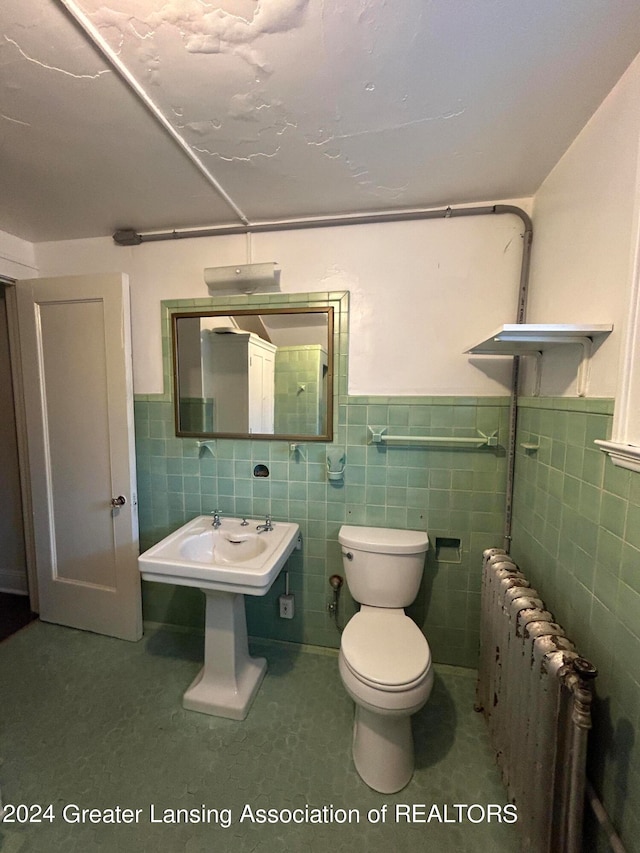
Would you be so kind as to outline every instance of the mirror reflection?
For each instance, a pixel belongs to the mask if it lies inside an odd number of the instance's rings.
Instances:
[[[333,307],[314,308],[299,308],[173,313],[174,395],[177,436],[275,438],[331,441],[332,437],[333,387]]]

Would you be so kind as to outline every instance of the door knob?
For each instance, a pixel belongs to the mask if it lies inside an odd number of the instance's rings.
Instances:
[[[126,503],[126,497],[121,495],[111,499],[111,506],[114,508],[123,507]]]

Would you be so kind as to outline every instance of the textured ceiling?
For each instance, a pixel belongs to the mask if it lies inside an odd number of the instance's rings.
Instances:
[[[640,4],[634,0],[394,0],[167,0],[1,0],[0,15],[0,229],[32,241],[103,235],[125,227],[147,231],[487,201],[532,195],[640,49]]]

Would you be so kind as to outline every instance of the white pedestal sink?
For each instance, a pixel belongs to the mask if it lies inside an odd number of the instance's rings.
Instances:
[[[251,658],[248,649],[244,594],[265,595],[300,539],[298,524],[276,521],[271,530],[258,532],[258,521],[245,522],[234,518],[224,518],[218,528],[213,528],[211,516],[199,516],[178,529],[141,555],[138,561],[142,578],[146,580],[200,588],[206,597],[204,666],[184,695],[183,705],[186,709],[237,720],[244,719],[264,677],[267,666],[266,658]]]

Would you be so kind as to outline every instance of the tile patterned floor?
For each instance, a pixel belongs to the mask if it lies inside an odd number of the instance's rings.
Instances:
[[[200,666],[202,637],[157,630],[134,644],[37,622],[0,644],[0,784],[5,803],[50,806],[54,820],[24,824],[0,822],[1,853],[129,853],[161,850],[165,853],[308,851],[321,853],[434,850],[440,853],[478,851],[514,853],[518,846],[516,826],[498,822],[477,822],[489,804],[505,805],[505,793],[495,769],[482,719],[472,711],[475,674],[469,670],[438,666],[432,698],[415,720],[416,772],[410,785],[397,795],[380,795],[367,788],[355,773],[350,756],[352,705],[340,684],[335,653],[308,652],[286,645],[254,643],[252,650],[269,658],[269,672],[246,720],[240,723],[182,710],[181,696]],[[244,809],[292,809],[306,807],[352,810],[352,823],[259,824],[240,819]],[[73,804],[86,809],[141,809],[136,823],[109,824],[104,821],[75,823]],[[423,819],[435,805],[448,822],[407,823],[394,817],[397,805],[426,806]],[[151,823],[151,807],[157,820],[181,809],[202,809],[212,809],[208,823]],[[478,804],[458,822],[454,804]],[[386,821],[373,822],[386,805]]]

